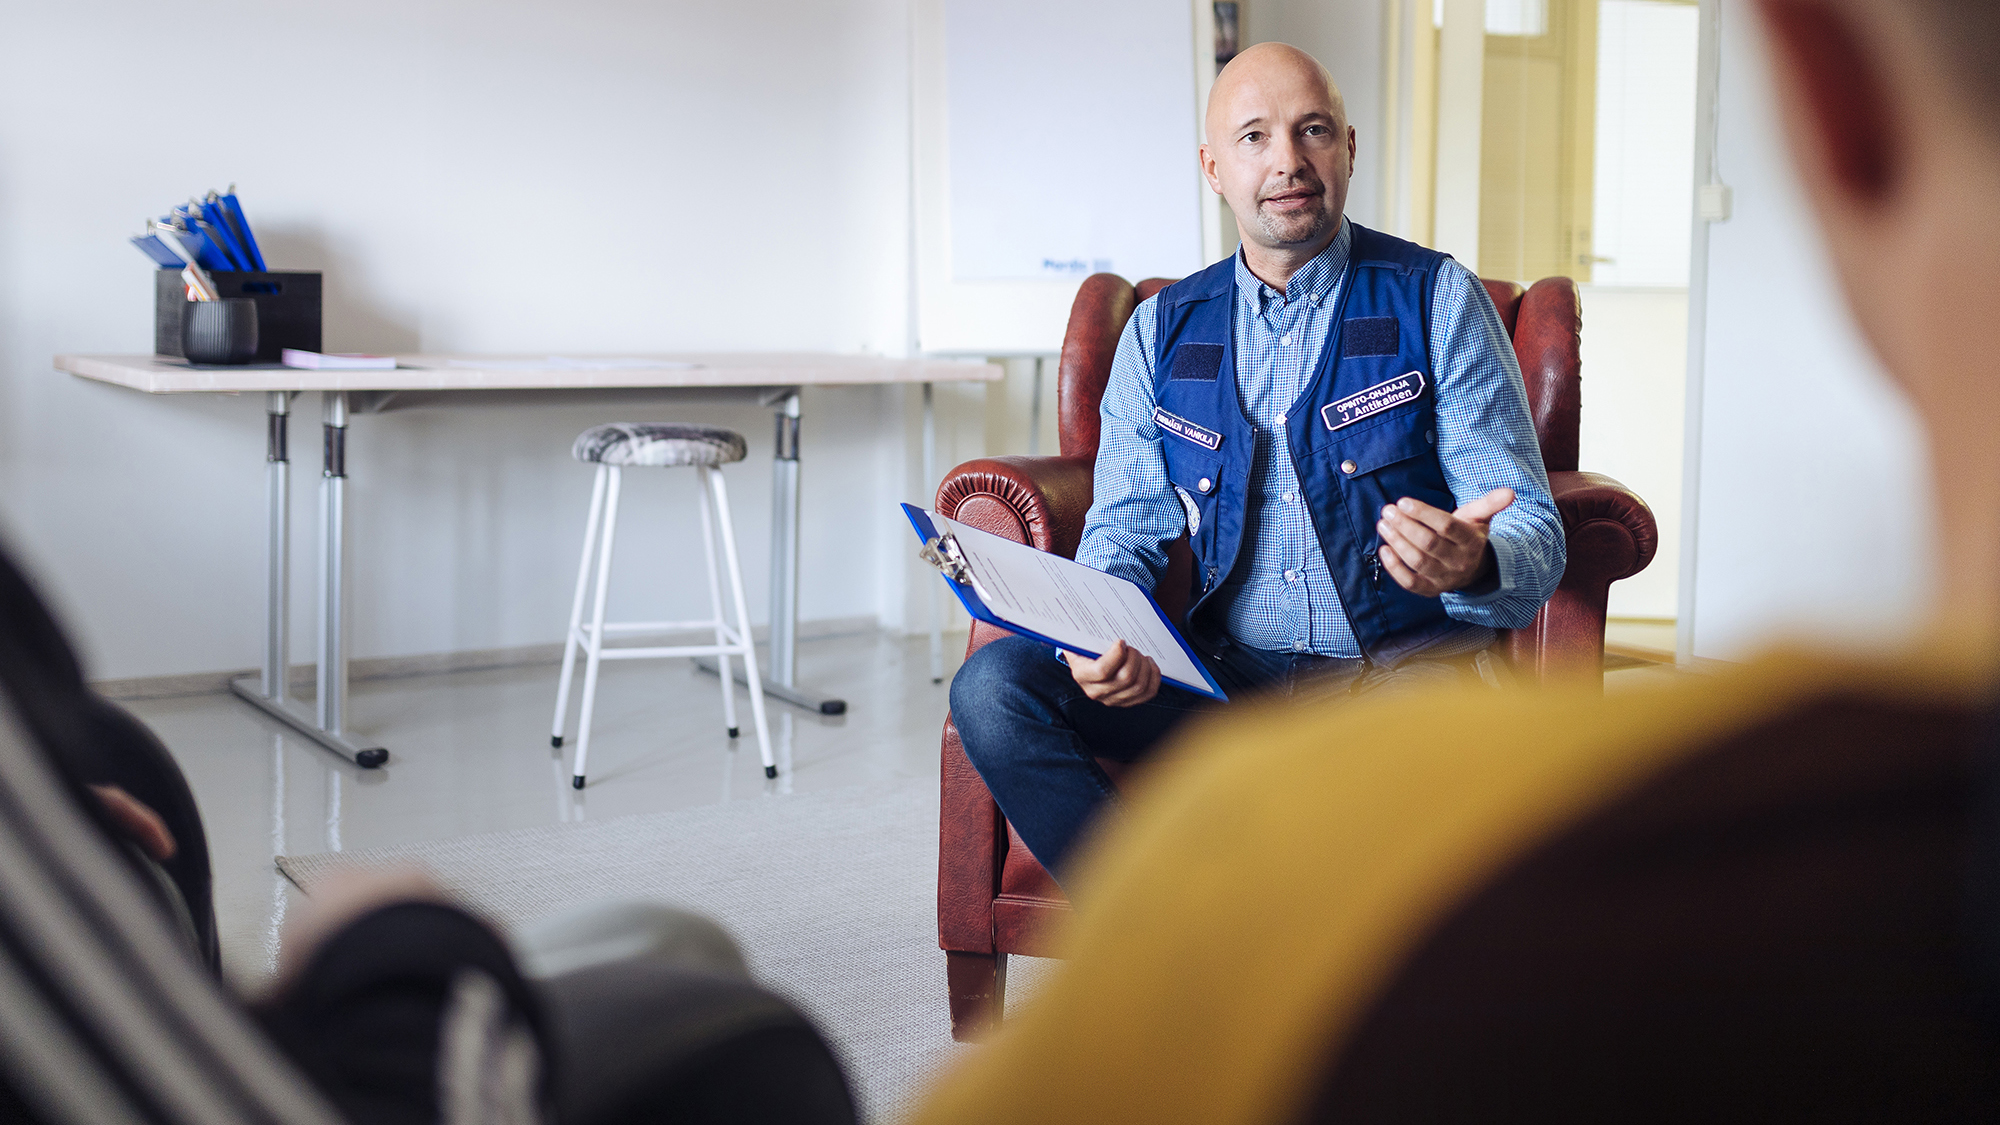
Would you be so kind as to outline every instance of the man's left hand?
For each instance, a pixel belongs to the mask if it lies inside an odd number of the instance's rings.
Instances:
[[[1408,497],[1384,508],[1377,527],[1384,544],[1378,554],[1384,566],[1401,587],[1423,596],[1432,597],[1476,583],[1494,563],[1488,544],[1490,519],[1513,502],[1516,494],[1509,488],[1499,488],[1451,513]]]

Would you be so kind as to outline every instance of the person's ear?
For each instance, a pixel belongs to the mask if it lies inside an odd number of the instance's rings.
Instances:
[[[1778,92],[1793,120],[1797,153],[1809,180],[1847,205],[1866,210],[1883,201],[1895,188],[1902,140],[1897,136],[1892,92],[1883,80],[1880,57],[1869,50],[1848,12],[1825,0],[1759,0],[1772,47]]]
[[[1216,173],[1215,160],[1207,143],[1203,143],[1198,148],[1198,164],[1205,180],[1213,192],[1218,195],[1224,194]]]

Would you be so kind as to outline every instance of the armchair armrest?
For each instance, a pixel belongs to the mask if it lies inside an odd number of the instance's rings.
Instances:
[[[1651,562],[1658,548],[1657,521],[1643,498],[1613,478],[1592,472],[1553,472],[1549,474],[1552,494],[1563,520],[1568,544],[1568,566],[1564,580],[1582,571],[1607,583],[1638,574]]]
[[[957,466],[940,482],[935,509],[941,514],[1011,540],[1067,557],[1074,557],[1092,498],[1094,458],[1006,456],[973,460]],[[967,761],[955,726],[947,716],[942,742],[938,917],[940,946],[956,955],[971,953],[991,957],[994,950],[992,901],[997,893],[1008,844],[1006,823],[973,766]],[[992,997],[960,993],[955,982],[951,996],[956,1024],[961,1006],[969,1013],[989,1003]],[[974,621],[967,655],[1005,632]]]
[[[939,513],[982,530],[1065,557],[1074,557],[1092,498],[1094,458],[1005,456],[972,460],[955,467],[940,483],[935,506]]]
[[[1658,523],[1642,498],[1613,478],[1590,472],[1550,472],[1551,491],[1565,528],[1567,565],[1556,593],[1528,627],[1507,633],[1506,644],[1511,664],[1538,680],[1557,675],[1601,675],[1605,618],[1610,583],[1640,573],[1652,560],[1658,548]]]

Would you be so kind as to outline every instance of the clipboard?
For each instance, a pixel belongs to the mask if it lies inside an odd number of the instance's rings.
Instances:
[[[1149,592],[1136,583],[1024,545],[957,524],[908,503],[901,505],[920,541],[919,557],[938,570],[971,617],[1093,660],[1101,656],[1113,622],[1123,621],[1123,640],[1159,662],[1165,683],[1223,702],[1228,697]],[[1010,589],[999,591],[981,577],[976,567],[980,559],[1011,564],[1032,563],[1032,569],[1049,578],[1049,587],[1023,597],[1053,607],[1049,612],[1014,611],[988,604],[1016,593]],[[1075,622],[1083,617],[1098,623],[1095,632]],[[1028,624],[1010,617],[1035,617]],[[960,543],[960,530],[966,532],[967,543]]]

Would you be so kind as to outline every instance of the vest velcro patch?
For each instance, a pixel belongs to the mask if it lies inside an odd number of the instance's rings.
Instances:
[[[1163,430],[1213,451],[1218,449],[1222,441],[1222,435],[1157,407],[1153,413],[1153,421]]]
[[[1393,408],[1415,401],[1423,393],[1425,382],[1422,372],[1413,371],[1375,385],[1322,407],[1322,417],[1329,430],[1336,430]]]
[[[1224,348],[1220,343],[1180,343],[1173,352],[1169,376],[1170,380],[1214,381],[1218,376],[1222,361]]]
[[[1397,318],[1390,316],[1379,316],[1347,319],[1342,326],[1341,357],[1393,356],[1399,354],[1399,330]]]

